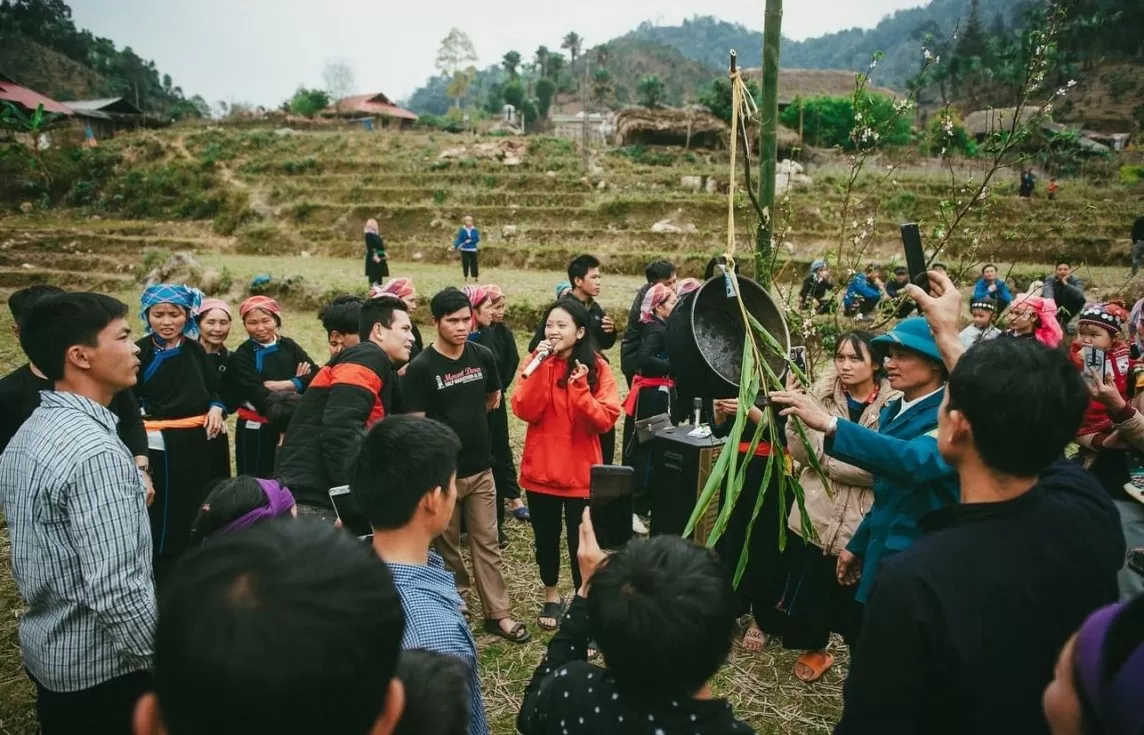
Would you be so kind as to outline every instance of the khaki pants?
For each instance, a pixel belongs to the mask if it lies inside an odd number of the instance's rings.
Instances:
[[[462,514],[465,518],[476,586],[481,599],[485,619],[497,620],[509,617],[510,605],[502,568],[502,558],[498,540],[496,517],[496,490],[491,468],[468,478],[457,478],[457,501],[448,529],[436,539],[435,546],[448,568],[454,572],[458,592],[465,597],[471,588],[470,578],[462,559],[460,547],[460,534]]]

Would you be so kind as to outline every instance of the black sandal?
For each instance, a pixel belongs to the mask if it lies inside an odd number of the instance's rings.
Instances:
[[[537,623],[540,628],[547,631],[555,631],[559,626],[560,617],[564,614],[564,601],[557,602],[546,602],[542,605],[542,609],[537,619]],[[543,618],[549,618],[557,622],[550,626],[540,621]]]
[[[513,626],[511,630],[507,632],[502,629],[498,620],[494,620],[486,619],[483,624],[483,629],[485,633],[491,634],[502,638],[516,644],[523,644],[529,641],[531,637],[524,623],[520,622]]]

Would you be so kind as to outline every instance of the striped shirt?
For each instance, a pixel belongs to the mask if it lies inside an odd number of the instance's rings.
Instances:
[[[403,650],[422,649],[462,659],[470,667],[470,710],[469,735],[489,735],[490,730],[482,698],[475,643],[461,611],[463,602],[456,590],[454,575],[446,569],[440,556],[430,550],[428,566],[387,563],[402,603],[406,624],[401,644]]]
[[[13,574],[27,609],[20,623],[20,641],[25,666],[41,685],[54,692],[72,692],[90,688],[121,675],[151,668],[157,611],[151,564],[152,547],[142,479],[128,449],[117,436],[115,415],[94,401],[73,393],[43,391],[40,404],[0,456],[0,503],[10,532]]]

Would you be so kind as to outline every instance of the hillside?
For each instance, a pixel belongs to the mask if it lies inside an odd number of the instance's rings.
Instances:
[[[641,79],[650,75],[659,76],[665,83],[666,104],[674,106],[697,100],[700,91],[709,85],[713,78],[720,74],[720,68],[688,57],[672,46],[654,41],[631,38],[621,38],[608,43],[604,67],[611,74],[615,90],[615,101],[620,105],[635,103],[637,86]],[[582,62],[576,64],[577,75],[581,73]],[[593,72],[600,66],[594,63],[592,68]],[[599,48],[593,50],[599,59]]]
[[[93,70],[51,49],[22,37],[14,37],[0,44],[0,71],[27,86],[60,101],[95,98],[103,95],[107,84],[105,78]]]

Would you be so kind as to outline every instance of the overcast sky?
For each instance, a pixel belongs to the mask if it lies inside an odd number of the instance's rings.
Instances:
[[[321,86],[323,66],[332,59],[347,62],[355,72],[357,92],[383,92],[394,98],[405,98],[434,73],[433,64],[440,42],[454,25],[471,35],[482,68],[498,61],[507,50],[516,49],[528,59],[541,43],[557,50],[565,33],[575,29],[591,47],[629,31],[645,19],[666,26],[701,13],[762,29],[764,0],[725,0],[716,3],[697,0],[591,0],[506,3],[438,0],[70,0],[76,25],[154,60],[161,73],[169,73],[188,95],[199,93],[211,103],[223,100],[276,106],[300,85]],[[800,0],[786,3],[783,34],[797,40],[851,27],[871,27],[889,12],[922,4],[919,0]]]

